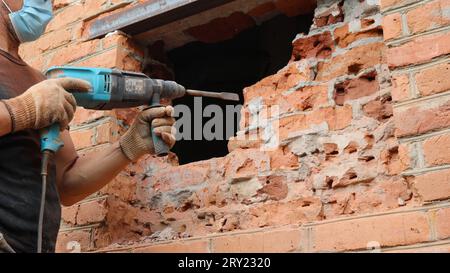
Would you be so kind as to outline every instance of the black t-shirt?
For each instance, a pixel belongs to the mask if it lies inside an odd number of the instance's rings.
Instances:
[[[39,132],[34,130],[27,130],[0,137],[0,231],[8,242],[16,252],[37,252],[37,235],[41,192],[42,188],[40,172],[41,160]],[[18,96],[35,84],[45,79],[43,75],[19,60],[0,50],[0,99],[6,99]],[[61,210],[55,176],[55,165],[51,164],[47,185],[46,204],[44,217],[43,238],[43,252],[54,252],[57,234],[60,226]]]

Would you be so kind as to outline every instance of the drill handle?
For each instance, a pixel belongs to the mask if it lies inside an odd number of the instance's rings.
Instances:
[[[60,136],[60,126],[57,122],[49,127],[43,129],[42,128],[40,132],[41,138],[41,152],[48,151],[55,153],[56,153],[64,146],[64,142],[62,140]]]
[[[153,125],[151,125],[152,137],[153,142],[155,151],[155,155],[159,157],[167,156],[170,150],[168,145],[163,141],[163,139],[155,134]],[[154,94],[150,108],[155,108],[162,107],[164,106],[160,104],[160,96],[158,93]]]

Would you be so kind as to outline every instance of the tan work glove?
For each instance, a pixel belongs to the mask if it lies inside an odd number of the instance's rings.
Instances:
[[[62,130],[66,129],[68,125],[73,118],[76,108],[76,101],[73,95],[65,90],[80,92],[87,92],[91,87],[89,83],[82,80],[70,78],[62,78],[60,79],[52,79],[43,81],[33,86],[21,95],[17,97],[3,101],[11,117],[12,128],[12,132],[15,132],[27,129],[41,129],[49,126],[55,123],[59,123]]]
[[[155,152],[154,146],[152,138],[151,125],[152,125],[157,136],[161,137],[164,142],[171,148],[175,145],[176,140],[175,135],[175,130],[173,126],[175,124],[174,113],[174,108],[170,106],[148,109],[142,112],[138,115],[129,129],[120,139],[120,145],[123,152],[130,161],[135,162],[141,157],[146,154],[154,154]]]

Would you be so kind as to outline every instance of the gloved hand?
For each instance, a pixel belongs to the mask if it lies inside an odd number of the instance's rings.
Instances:
[[[120,139],[120,145],[124,154],[133,162],[135,162],[142,156],[146,154],[154,154],[155,152],[154,146],[152,138],[151,125],[152,125],[157,136],[160,136],[165,143],[171,148],[174,146],[176,141],[175,136],[175,131],[173,125],[175,124],[174,113],[174,109],[171,105],[166,107],[163,107],[147,109],[138,115],[129,129]]]
[[[12,132],[15,132],[27,129],[41,129],[49,126],[55,123],[59,123],[62,130],[66,129],[68,125],[73,118],[76,108],[76,101],[73,95],[65,90],[81,92],[87,92],[92,87],[89,83],[83,80],[68,78],[61,78],[59,79],[52,79],[43,81],[33,86],[21,95],[17,97],[3,101],[11,117],[12,128]]]

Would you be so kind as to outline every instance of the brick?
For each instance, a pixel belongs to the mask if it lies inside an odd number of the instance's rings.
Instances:
[[[414,181],[414,185],[420,198],[424,201],[428,201],[441,200],[450,198],[450,170],[442,170],[428,173],[421,175],[415,177]]]
[[[350,187],[341,189],[337,188],[332,190],[322,196],[330,195],[323,201],[330,202],[332,207],[324,206],[324,217],[327,219],[333,219],[338,217],[356,215],[361,215],[379,212],[389,211],[397,208],[404,204],[398,202],[402,200],[406,203],[410,203],[411,197],[411,192],[406,181],[402,178],[398,179],[394,178],[385,179],[381,178],[377,178],[370,183],[360,184],[362,188],[356,189]],[[370,175],[364,174],[365,170],[363,166],[356,171],[358,175],[362,174],[370,180]],[[328,183],[341,183],[337,177],[330,177]],[[348,181],[346,177],[343,182],[352,184],[352,180]],[[371,167],[366,167],[370,171]],[[362,179],[365,179],[363,175]]]
[[[109,184],[100,191],[100,194],[104,194],[113,195],[121,199],[122,200],[131,202],[136,200],[136,195],[135,197],[137,187],[136,186],[139,181],[140,183],[140,178],[137,176],[132,176],[127,172],[123,171],[116,176]]]
[[[316,12],[314,20],[314,25],[319,28],[341,22],[343,22],[345,16],[343,8],[343,1],[339,2],[336,2],[326,9],[321,12],[322,13],[317,14],[317,10]]]
[[[301,60],[299,61],[294,61],[290,63],[276,74],[267,77],[263,79],[257,83],[249,87],[245,88],[243,92],[245,101],[249,102],[256,98],[261,97],[268,101],[266,103],[275,103],[276,99],[273,93],[281,93],[295,87],[300,83],[304,81],[310,81],[314,79],[314,74],[311,68],[307,64],[307,60]]]
[[[98,67],[115,68],[130,71],[141,71],[141,61],[137,59],[133,52],[127,50],[121,47],[114,47],[104,50],[98,51],[94,54],[82,59],[75,62],[74,66]]]
[[[267,98],[263,99],[264,104],[270,106],[275,105],[279,106],[279,114],[288,113],[286,112],[303,111],[320,107],[328,104],[328,87],[325,85],[321,86],[310,86],[299,89],[286,95],[274,96]]]
[[[268,197],[269,199],[273,200],[277,200],[277,201],[285,199],[287,197],[289,189],[288,190],[287,180],[286,176],[282,175],[272,175],[264,178],[260,178],[261,182],[263,182],[263,184],[262,188],[257,191],[259,195],[263,195]]]
[[[442,64],[436,65],[430,68],[428,68],[417,73],[415,76],[417,87],[421,95],[426,96],[447,91],[450,91],[450,77],[448,77],[450,70],[450,62]]]
[[[213,253],[259,253],[263,252],[264,248],[264,243],[260,234],[241,234],[243,235],[228,236],[220,237],[212,239],[212,249]]]
[[[394,118],[396,125],[396,137],[402,137],[416,135],[425,133],[434,130],[445,128],[450,125],[450,100],[442,99],[443,103],[438,105],[425,102],[419,106],[414,106],[404,109],[394,111]]]
[[[316,113],[312,115],[308,115],[307,120],[307,124],[319,124],[326,120],[330,129],[331,130],[340,130],[345,128],[351,124],[352,118],[352,108],[350,105],[346,105],[342,107],[331,108],[327,108],[319,109]]]
[[[46,57],[42,55],[38,55],[37,57],[30,60],[27,60],[27,62],[30,66],[39,71],[44,71],[47,67],[47,59]]]
[[[264,142],[262,138],[262,132],[252,131],[253,132],[246,133],[244,137],[240,136],[241,137],[231,137],[228,141],[228,151],[231,152],[237,149],[256,149],[261,147],[261,146]]]
[[[395,14],[390,14],[383,17],[383,23],[382,21],[383,30],[384,40],[389,40],[391,39],[400,37],[402,34],[402,23],[401,14],[399,13],[393,13]]]
[[[106,201],[104,200],[99,201],[95,200],[97,201],[92,201],[80,204],[77,216],[77,224],[80,225],[84,225],[96,223],[104,221],[106,218],[107,210],[106,205]]]
[[[90,147],[95,144],[94,143],[93,141],[95,133],[95,128],[91,128],[89,129],[85,129],[70,131],[70,135],[73,142],[76,150],[79,150]]]
[[[300,231],[299,229],[282,229],[284,230],[279,230],[267,232],[263,234],[263,239],[264,247],[263,251],[267,253],[279,253],[294,252],[299,250],[301,238]]]
[[[376,73],[369,73],[354,79],[346,80],[344,82],[336,84],[334,94],[334,99],[337,105],[344,105],[345,102],[357,99],[364,97],[369,96],[379,91],[379,85]]]
[[[269,152],[270,156],[270,166],[271,170],[282,169],[287,169],[298,168],[299,166],[298,157],[286,148],[282,149],[280,148],[276,150]]]
[[[349,104],[341,107],[329,107],[318,109],[313,111],[307,115],[301,114],[290,116],[280,119],[279,124],[279,128],[280,138],[283,139],[288,138],[290,135],[295,134],[296,131],[302,131],[307,129],[311,126],[320,124],[326,122],[331,130],[340,130],[345,128],[351,124],[352,118],[352,108]]]
[[[21,57],[25,59],[30,59],[34,57],[38,54],[41,54],[52,49],[56,48],[69,43],[73,37],[71,28],[66,28],[58,30],[48,33],[35,42],[22,44],[19,51]]]
[[[208,176],[209,170],[208,162],[206,162],[202,165],[201,163],[194,163],[165,170],[159,172],[155,172],[153,176],[150,178],[152,181],[154,189],[165,191],[173,190],[179,188],[183,188],[194,185],[200,184],[206,181]]]
[[[248,216],[239,218],[241,219],[240,226],[248,229],[272,226],[294,225],[319,220],[322,210],[322,204],[319,197],[308,197],[311,195],[305,194],[301,197],[297,199],[284,202],[267,202],[254,206],[250,206]]]
[[[78,205],[74,205],[74,206],[67,207],[63,207],[62,210],[62,220],[66,223],[73,225],[77,224],[76,223],[76,216],[78,212]]]
[[[145,54],[144,49],[138,45],[130,38],[120,34],[113,34],[115,35],[110,35],[106,37],[101,40],[102,45],[102,49],[108,49],[114,47],[119,47],[128,51],[130,51],[134,54],[142,58],[144,58]]]
[[[85,16],[85,12],[83,4],[79,3],[75,4],[67,7],[60,12],[56,13],[53,19],[48,25],[46,31],[48,32],[59,29],[69,24],[79,20],[84,16]]]
[[[75,66],[90,67],[96,67],[115,68],[119,68],[117,67],[118,59],[117,60],[118,52],[119,48],[113,48],[98,53],[98,54],[91,56],[76,63]]]
[[[283,253],[295,251],[298,251],[300,243],[300,229],[283,229],[281,230],[259,232],[248,234],[229,235],[217,237],[211,239],[212,251],[214,253]]]
[[[450,134],[446,134],[438,136],[425,140],[423,144],[423,150],[426,162],[428,166],[434,166],[446,164],[450,164]]]
[[[430,35],[415,38],[411,41],[396,47],[390,48],[387,51],[387,62],[390,68],[393,68],[422,63],[432,60],[434,58],[450,53],[450,35],[447,33],[440,33],[436,34]]]
[[[436,230],[438,239],[445,239],[450,238],[450,208],[445,208],[437,210],[435,216],[436,226]],[[450,252],[450,248],[449,246],[449,250]]]
[[[116,120],[109,120],[105,123],[101,124],[97,126],[97,134],[95,139],[96,141],[96,145],[107,143],[113,143],[119,139],[119,130],[118,126],[115,121]]]
[[[406,16],[409,29],[412,34],[423,32],[431,29],[439,27],[448,25],[450,22],[450,16],[448,12],[450,8],[450,0],[436,0],[417,7],[414,9],[408,12]]]
[[[56,13],[53,20],[49,24],[46,31],[51,31],[73,23],[89,16],[101,10],[102,6],[105,2],[104,0],[91,0],[85,2],[75,3],[64,8],[59,11],[61,12]]]
[[[220,168],[224,168],[225,177],[247,177],[254,176],[259,173],[266,171],[270,169],[270,156],[266,153],[258,149],[247,149],[233,152],[228,155],[224,158],[223,166],[219,164]]]
[[[187,241],[172,242],[167,244],[161,244],[143,247],[136,248],[131,251],[134,253],[209,253],[208,244],[208,240],[191,240]]]
[[[49,66],[54,66],[67,64],[73,62],[82,58],[90,55],[99,51],[99,46],[100,44],[98,40],[95,40],[82,43],[77,43],[69,45],[57,50],[49,62]]]
[[[384,43],[374,43],[367,45],[356,47],[341,55],[334,57],[328,62],[322,62],[318,64],[318,69],[317,80],[322,81],[326,81],[347,74],[358,74],[361,70],[372,67],[378,64],[384,63]]]
[[[402,144],[397,147],[385,150],[381,152],[380,158],[381,162],[386,166],[387,173],[390,175],[395,175],[399,174],[409,168],[411,163],[411,159],[409,157],[409,147],[404,144]]]
[[[312,231],[312,251],[317,252],[331,252],[367,249],[368,243],[374,241],[379,243],[381,247],[408,245],[423,242],[430,240],[430,231],[426,214],[419,212],[413,212],[411,213],[405,213],[389,215],[382,215],[371,217],[356,219],[346,220],[338,222],[326,223],[311,227]]]
[[[301,37],[297,39],[293,42],[293,59],[297,60],[309,58],[327,58],[331,57],[331,55],[334,49],[334,43],[331,36],[331,32],[322,33],[310,36]]]
[[[344,26],[337,28],[336,29],[334,33],[335,40],[339,47],[344,48],[345,48],[354,42],[361,39],[377,37],[382,37],[383,35],[383,30],[380,26],[373,28],[369,28],[361,31],[355,32],[351,32],[350,33],[348,24],[344,25]]]
[[[58,235],[55,252],[59,253],[72,252],[87,251],[91,249],[91,229],[85,230],[77,230],[59,233]]]
[[[117,50],[117,52],[115,68],[121,69],[127,71],[131,71],[138,72],[142,71],[142,60],[140,60],[135,56],[135,52],[127,51],[129,50],[119,47]]]
[[[393,116],[393,111],[391,97],[389,96],[387,97],[383,97],[375,100],[368,103],[363,106],[363,110],[365,115],[373,118],[378,120],[379,121],[383,121]]]
[[[407,74],[401,74],[399,75],[394,75],[392,78],[392,93],[391,91],[393,102],[398,102],[406,100],[410,97],[409,92],[410,88],[409,77]]]

